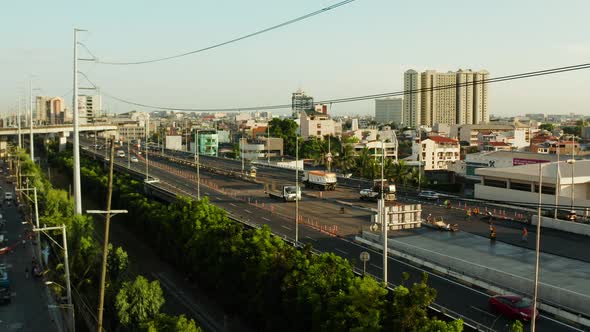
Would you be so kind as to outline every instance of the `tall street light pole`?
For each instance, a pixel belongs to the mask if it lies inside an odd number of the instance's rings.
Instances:
[[[199,141],[199,130],[197,129],[195,133],[195,160],[197,176],[197,199],[200,200],[200,165],[199,146],[200,148]]]
[[[299,233],[298,229],[299,219],[299,191],[300,193],[299,184],[299,166],[298,168],[299,160],[298,138],[297,132],[295,137],[296,149],[296,165],[295,163],[296,169],[295,175],[296,177],[296,183],[295,204],[295,243],[298,244]]]
[[[29,77],[29,98],[30,98],[29,102],[29,106],[30,112],[29,111],[30,119],[30,150],[30,155],[31,159],[33,162],[33,164],[35,164],[34,153],[34,149],[33,122],[33,100],[32,77]]]
[[[386,224],[385,207],[384,194],[385,188],[384,174],[385,152],[385,144],[384,140],[381,140],[382,153],[381,164],[381,192],[380,209],[381,221],[383,237],[383,280],[386,286],[388,283],[387,271],[388,255],[388,228]]]
[[[557,158],[556,172],[555,191],[555,204],[554,215],[554,219],[558,219],[558,207],[559,203],[560,187],[560,140],[558,137],[557,146],[557,152],[556,150]]]
[[[538,216],[537,228],[536,240],[535,267],[534,290],[533,299],[533,306],[531,324],[531,332],[535,332],[538,294],[539,267],[540,251],[540,237],[541,233],[542,213],[542,174],[543,168],[547,164],[539,164],[538,178],[539,184],[538,193],[539,191],[538,200],[537,218]]]
[[[267,127],[267,164],[270,165],[270,122],[269,120]]]
[[[74,188],[75,214],[79,215],[82,214],[81,188],[80,169],[79,135],[79,121],[78,98],[78,59],[77,48],[78,44],[77,39],[77,32],[86,31],[81,29],[74,28],[74,42],[73,87],[73,108],[72,106],[73,114],[73,152]]]
[[[571,175],[571,211],[574,211],[574,202],[575,194],[574,181],[575,161],[575,136],[572,136],[572,157],[571,162],[569,162],[571,165],[572,170]]]
[[[19,96],[18,103],[17,125],[18,137],[18,148],[21,149],[22,147],[21,127],[21,108],[22,96]]]

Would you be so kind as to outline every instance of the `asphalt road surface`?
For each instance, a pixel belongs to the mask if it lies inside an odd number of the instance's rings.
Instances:
[[[303,224],[299,224],[299,241],[310,244],[319,251],[332,252],[348,259],[358,268],[362,268],[362,264],[358,258],[361,251],[370,251],[372,260],[367,264],[367,272],[379,278],[382,274],[382,257],[380,253],[364,247],[354,242],[353,237],[363,227],[369,227],[372,212],[365,209],[346,208],[344,214],[339,213],[341,207],[346,206],[331,199],[314,199],[306,195],[299,205]],[[233,215],[254,223],[268,225],[276,235],[294,239],[295,229],[295,214],[294,203],[272,200],[264,194],[263,185],[229,177],[224,177],[201,170],[201,195],[209,197],[210,201]],[[389,282],[395,285],[400,281],[402,271],[410,273],[412,280],[418,280],[424,271],[429,274],[429,282],[438,292],[436,303],[453,313],[463,316],[473,325],[479,324],[500,331],[508,330],[509,321],[501,317],[497,317],[489,312],[487,302],[490,295],[449,279],[413,266],[401,260],[389,257],[388,270]],[[195,170],[150,155],[149,175],[159,178],[161,186],[180,194],[196,196]],[[538,331],[582,331],[573,327],[541,314],[537,324]],[[338,237],[319,231],[318,227],[326,229],[337,225]],[[142,158],[139,163],[130,163],[133,170],[142,172],[146,169]],[[116,158],[117,163],[123,166],[128,165],[125,158]],[[282,181],[273,170],[264,170],[275,174],[275,180]],[[258,180],[266,175],[259,169]],[[340,188],[337,192],[346,191]]]

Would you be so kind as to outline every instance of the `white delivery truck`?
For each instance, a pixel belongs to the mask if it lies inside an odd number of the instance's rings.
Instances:
[[[323,171],[317,171],[306,171],[302,177],[302,181],[307,188],[315,188],[328,191],[335,190],[337,182],[337,178],[336,173],[329,172]]]
[[[287,202],[288,201],[292,201],[301,200],[301,188],[297,193],[296,186],[292,186],[286,185],[281,188],[281,190],[270,190],[268,191],[269,197],[274,198],[282,199]]]

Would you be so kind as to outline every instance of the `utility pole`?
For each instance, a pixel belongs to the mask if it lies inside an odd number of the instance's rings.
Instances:
[[[27,187],[26,189],[18,188],[17,187],[16,191],[24,192],[32,190],[34,194],[33,199],[35,206],[35,227],[39,229],[39,219],[38,206],[37,193],[37,189],[36,187],[30,188]],[[38,252],[41,252],[40,241],[40,235],[38,232],[36,235],[37,248]],[[31,199],[26,193],[25,195],[30,201]],[[28,183],[28,178],[27,180],[27,185]]]
[[[105,211],[97,210],[91,210],[85,211],[89,214],[105,214],[105,231],[103,249],[101,280],[99,298],[99,302],[97,324],[97,328],[98,332],[102,332],[102,328],[104,304],[104,297],[108,252],[110,221],[111,215],[123,213],[127,213],[127,210],[111,210],[111,205],[113,181],[114,150],[114,137],[111,141],[110,150],[109,173],[108,180],[106,209]]]
[[[267,138],[267,163],[270,167],[270,122],[269,120],[267,127],[267,133],[268,131]]]
[[[384,142],[385,141],[381,140],[382,153],[381,168],[381,194],[380,207],[381,221],[383,237],[383,280],[386,286],[388,283],[387,269],[388,257],[388,232],[386,222],[385,212],[384,189],[385,191],[384,182],[384,173],[385,153],[385,149]]]
[[[197,199],[200,200],[200,168],[199,143],[199,130],[197,129],[195,133],[195,160],[197,176]]]
[[[531,322],[531,332],[535,332],[536,322],[536,317],[538,294],[539,266],[540,252],[540,236],[541,232],[542,212],[542,172],[544,164],[540,163],[538,173],[539,188],[537,216],[538,216],[537,229],[536,239],[535,274],[534,283],[533,302],[533,306]]]
[[[145,179],[146,182],[149,181],[149,175],[148,171],[149,163],[149,158],[148,139],[148,130],[147,130],[149,127],[149,118],[147,118],[146,126],[145,145],[145,174],[146,178]]]
[[[73,87],[73,108],[72,106],[73,114],[73,149],[74,191],[75,208],[74,213],[78,215],[82,214],[81,189],[80,169],[79,134],[79,121],[78,98],[78,59],[77,48],[78,44],[77,39],[77,32],[86,30],[74,28],[74,42]]]
[[[30,129],[30,155],[32,162],[33,160],[33,164],[35,163],[34,156],[34,151],[33,130],[33,105],[32,84],[32,79],[33,78],[29,77],[29,101]]]
[[[32,230],[38,233],[53,230],[62,230],[62,248],[64,251],[64,263],[66,282],[66,291],[68,303],[70,322],[70,331],[75,332],[75,313],[73,304],[72,299],[71,286],[69,264],[66,227],[64,223],[62,226],[47,227],[41,228],[37,227]],[[48,238],[57,244],[51,237]]]
[[[22,149],[22,145],[21,128],[21,110],[22,104],[21,106],[22,99],[21,101],[22,96],[19,96],[18,103],[18,109],[17,122],[18,140],[18,148],[21,149]]]
[[[418,154],[419,152],[418,162],[419,160],[418,171],[419,169],[418,180],[418,192],[422,191],[421,190],[421,186],[422,160],[422,154],[421,135],[421,131],[420,127],[418,127],[419,145]]]
[[[298,137],[297,133],[295,137],[296,139],[296,165],[295,163],[296,169],[296,173],[295,171],[296,179],[296,187],[295,208],[295,243],[298,244],[299,230],[298,232],[299,216],[299,196],[300,192],[299,185],[299,169],[298,164],[299,160],[298,141]]]
[[[560,138],[558,138],[557,145],[557,152],[556,150],[557,157],[556,174],[555,195],[555,204],[554,215],[554,219],[558,219],[558,212],[560,185]]]
[[[131,168],[130,159],[130,144],[128,140],[127,141],[127,150],[128,168]]]
[[[242,173],[244,173],[245,164],[244,155],[243,150],[244,152],[244,141],[243,132],[242,132],[240,148],[240,152],[242,161],[241,170],[242,168]]]
[[[571,165],[572,169],[571,184],[571,211],[574,211],[574,206],[575,190],[574,185],[575,157],[575,135],[573,135],[572,138],[572,158]]]

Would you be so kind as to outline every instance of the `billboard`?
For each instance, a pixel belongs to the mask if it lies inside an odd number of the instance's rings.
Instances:
[[[522,158],[513,158],[513,166],[518,166],[532,164],[546,163],[550,161],[546,160],[528,159]]]

